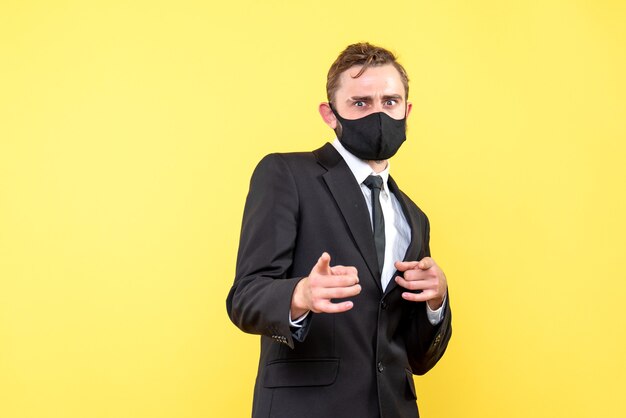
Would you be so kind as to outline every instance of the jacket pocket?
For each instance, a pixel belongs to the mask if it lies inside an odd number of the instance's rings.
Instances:
[[[407,396],[411,399],[417,399],[415,388],[414,384],[413,375],[411,371],[407,369],[405,369],[406,374],[407,386]]]
[[[337,378],[339,363],[339,359],[300,359],[296,360],[279,360],[268,363],[265,368],[263,386],[269,388],[308,386],[324,386],[331,385]]]

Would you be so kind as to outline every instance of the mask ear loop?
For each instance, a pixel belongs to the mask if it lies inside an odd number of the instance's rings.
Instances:
[[[337,110],[336,110],[331,102],[328,102],[330,108],[336,118],[337,118],[338,122],[342,119],[344,118],[338,114]]]
[[[341,139],[342,134],[341,136],[342,129],[341,120],[343,119],[338,113],[331,102],[329,100],[328,104],[333,114],[336,118],[337,122],[337,128],[334,129],[338,139]]]

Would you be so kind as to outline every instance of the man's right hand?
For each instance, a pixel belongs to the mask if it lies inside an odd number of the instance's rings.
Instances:
[[[308,277],[301,280],[296,286],[292,297],[291,308],[291,319],[297,319],[309,311],[317,313],[336,313],[348,311],[353,307],[353,301],[345,301],[338,303],[333,303],[331,299],[352,297],[362,292],[359,283],[357,268],[349,266],[330,266],[330,255],[324,252],[318,260]]]

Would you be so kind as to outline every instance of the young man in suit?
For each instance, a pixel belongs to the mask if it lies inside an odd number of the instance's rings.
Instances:
[[[442,357],[451,335],[451,318],[445,274],[430,256],[428,218],[402,191],[389,175],[389,161],[405,139],[406,119],[410,113],[407,74],[391,52],[367,43],[349,45],[331,66],[327,81],[328,102],[320,104],[319,111],[325,123],[338,134],[334,142],[312,152],[267,155],[253,173],[244,212],[235,280],[227,299],[227,309],[232,321],[243,331],[261,335],[261,354],[254,394],[253,417],[303,418],[308,417],[419,417],[412,374],[425,374]]]

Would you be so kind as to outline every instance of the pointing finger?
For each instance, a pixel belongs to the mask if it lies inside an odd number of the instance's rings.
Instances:
[[[414,269],[418,267],[419,262],[415,261],[396,261],[395,264],[396,269],[403,272],[409,270]]]
[[[324,275],[329,275],[331,274],[330,263],[330,255],[326,252],[324,252],[318,260],[312,270],[313,272]]]

